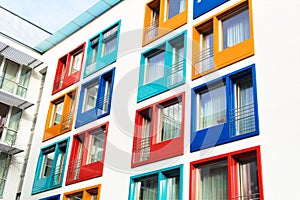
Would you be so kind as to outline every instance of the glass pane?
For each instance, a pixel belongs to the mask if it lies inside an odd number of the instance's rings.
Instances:
[[[17,132],[18,128],[22,113],[22,110],[18,108],[14,107],[13,106],[11,113],[11,115],[9,120],[8,129],[6,134],[5,141],[10,144],[14,144],[17,136]]]
[[[83,194],[81,193],[77,194],[76,194],[68,196],[68,200],[83,200]]]
[[[52,167],[54,159],[55,153],[54,151],[51,152],[43,155],[43,160],[41,168],[42,169],[41,171],[40,178],[42,178],[47,177],[51,175]]]
[[[17,95],[18,95],[24,98],[26,97],[27,89],[31,75],[31,70],[32,72],[31,68],[24,66],[23,67],[21,71],[20,79],[19,80],[19,84],[17,90]]]
[[[180,179],[179,174],[171,177],[169,177],[167,179],[167,200],[175,200],[179,199],[179,190],[180,182],[179,184]]]
[[[93,108],[95,108],[96,104],[98,89],[98,83],[94,83],[94,84],[90,86],[85,89],[86,90],[85,93],[85,100],[83,108],[83,112],[87,111]]]
[[[238,198],[236,199],[242,200],[246,200],[259,199],[259,191],[257,165],[256,159],[252,160],[251,160],[243,162],[240,163],[240,184],[239,182],[240,188],[240,198]]]
[[[221,161],[212,164],[201,167],[199,167],[199,175],[198,196],[198,200],[227,200],[228,198],[228,182],[227,165],[226,161]]]
[[[1,89],[2,89],[8,92],[13,93],[15,92],[15,89],[17,85],[16,80],[17,75],[19,70],[19,64],[18,64],[7,59],[6,60],[4,68],[4,72],[2,81],[1,85]]]
[[[53,107],[54,111],[53,109],[53,125],[60,124],[62,115],[64,102],[62,100],[62,102],[55,104]]]
[[[235,118],[236,124],[236,135],[239,135],[255,131],[254,102],[253,90],[252,79],[250,76],[249,78],[241,80],[239,80],[236,84],[236,107],[235,114],[236,120]]]
[[[244,41],[250,38],[250,32],[249,17],[249,13],[248,9],[243,11],[236,15],[224,20],[222,24],[223,24],[223,49],[225,49],[235,45]]]
[[[161,78],[164,76],[164,61],[165,53],[166,52],[162,51],[151,57],[148,57],[147,60],[146,76],[145,81],[147,83],[149,83]]]
[[[200,108],[199,115],[199,128],[202,129],[217,125],[226,122],[226,95],[225,86],[223,86],[218,88],[209,90],[208,92],[202,93],[198,96],[200,96],[199,103],[200,103],[199,108]]]
[[[70,75],[80,70],[83,57],[83,52],[81,51],[79,52],[78,52],[73,55],[72,54],[71,63],[71,68],[69,72],[69,76]]]
[[[156,175],[157,176],[153,176],[145,178],[142,180],[138,182],[136,182],[136,198],[134,199],[143,200],[157,200],[158,184],[158,176]]]
[[[168,106],[159,110],[159,127],[158,142],[164,141],[170,139],[178,137],[181,135],[181,131],[182,111],[182,104],[183,103],[179,102],[178,103]]]
[[[105,138],[104,132],[101,127],[99,129],[92,131],[89,134],[89,144],[87,156],[88,156],[87,159],[86,164],[88,164],[100,161],[102,160],[104,145],[104,136]]]
[[[108,110],[109,105],[110,101],[111,84],[111,78],[109,78],[109,79],[105,81],[104,95],[103,99],[103,109],[102,107],[103,113],[106,113]],[[101,109],[102,106],[100,105],[99,105]]]
[[[167,81],[169,85],[173,85],[182,81],[183,79],[183,74],[184,56],[184,44],[182,39],[178,41],[176,39],[176,44],[173,44],[172,57],[173,55],[172,62],[172,66],[168,68],[167,75]]]
[[[212,29],[202,33],[202,49],[200,49],[200,73],[202,73],[214,67],[214,63],[213,46],[213,33]]]
[[[185,0],[168,0],[168,19],[169,19],[182,12],[185,10]]]

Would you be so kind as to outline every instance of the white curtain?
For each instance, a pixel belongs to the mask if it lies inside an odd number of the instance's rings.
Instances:
[[[182,103],[180,102],[177,103],[172,105],[161,109],[161,119],[160,129],[161,135],[158,141],[163,141],[174,138],[179,137],[181,133],[182,110]]]
[[[254,101],[253,92],[252,81],[250,78],[249,80],[243,81],[237,84],[237,101],[236,126],[236,134],[238,135],[247,133],[255,130],[254,109],[254,104],[253,106]]]
[[[179,198],[179,175],[176,176],[167,178],[168,191],[167,192],[167,199],[170,200],[178,200]]]
[[[228,48],[246,40],[249,39],[250,35],[249,15],[249,12],[250,11],[246,10],[230,18],[223,21],[223,29],[224,39],[223,37],[224,43],[224,49]]]
[[[140,149],[140,162],[143,161],[148,160],[150,156],[150,138],[151,132],[150,134],[151,128],[151,119],[148,117],[144,117],[143,120],[142,129],[142,133],[141,140],[138,147],[136,147]]]
[[[152,176],[154,177],[149,177],[144,179],[139,182],[137,182],[137,189],[140,189],[135,192],[137,192],[136,197],[137,200],[157,200],[158,184],[158,177],[156,176]]]
[[[251,160],[253,161],[243,162],[245,163],[240,163],[240,169],[239,167],[240,173],[240,192],[241,200],[248,200],[255,199],[259,199],[259,190],[258,179],[257,168],[257,164],[256,160]]]
[[[202,43],[202,48],[200,51],[200,73],[202,73],[208,70],[213,68],[214,67],[214,63],[213,46],[213,34],[212,32],[208,32],[210,33],[203,34]]]
[[[222,165],[218,166],[209,166],[201,167],[199,170],[199,175],[200,177],[198,189],[198,200],[227,200],[228,198],[228,181],[227,166]]]
[[[158,79],[163,77],[164,75],[164,62],[165,52],[163,51],[153,56],[148,58],[147,61],[148,61],[147,64],[146,81],[146,83],[149,83],[154,81]]]
[[[223,86],[216,89],[210,90],[207,92],[200,94],[200,121],[199,128],[202,129],[206,128],[222,123],[226,122],[226,101],[225,86]]]
[[[173,54],[172,67],[168,70],[170,70],[168,74],[167,81],[169,85],[173,85],[183,80],[183,72],[184,50],[183,41],[181,44],[173,47]]]

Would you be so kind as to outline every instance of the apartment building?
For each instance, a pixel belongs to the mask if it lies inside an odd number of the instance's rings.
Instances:
[[[297,199],[297,188],[300,175],[297,171],[300,166],[297,123],[300,97],[297,93],[298,84],[300,41],[299,37],[300,29],[296,26],[299,13],[300,4],[295,0],[280,4],[273,1],[241,0],[193,0],[138,0],[101,0],[55,33],[45,37],[32,48],[40,52],[37,56],[47,68],[47,76],[42,76],[44,67],[28,67],[33,71],[41,72],[37,82],[45,88],[40,95],[36,93],[21,98],[30,97],[34,102],[25,102],[25,108],[11,105],[6,118],[15,119],[18,114],[14,109],[22,111],[21,124],[24,113],[32,109],[33,116],[37,116],[31,127],[32,142],[22,184],[16,192],[9,189],[8,182],[21,175],[3,176],[3,199],[15,199],[17,191],[20,199],[49,200],[101,200],[105,199],[150,200],[212,200]],[[31,81],[23,81],[28,64],[23,64],[19,70],[20,75],[14,80],[22,89],[14,88],[14,96],[23,95],[23,88],[28,86],[29,93]],[[25,149],[13,144],[13,154],[1,153],[1,161],[25,153]],[[13,129],[6,120],[6,130],[1,139],[8,147],[11,134],[6,131]],[[4,55],[2,59],[1,71],[7,66],[15,61]],[[15,196],[6,198],[6,192]],[[20,125],[14,130],[20,133]]]

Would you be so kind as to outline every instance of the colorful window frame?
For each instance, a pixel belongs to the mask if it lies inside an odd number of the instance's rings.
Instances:
[[[193,80],[200,77],[234,63],[254,55],[254,45],[252,7],[252,1],[243,0],[238,3],[202,22],[193,27],[193,36],[192,77]],[[239,33],[240,37],[228,39],[229,31],[227,32],[223,31],[224,27],[226,28],[226,24],[231,23],[232,27],[237,20],[241,20],[245,26],[240,27]],[[236,34],[231,32],[233,38]]]
[[[94,73],[107,66],[111,64],[117,60],[117,57],[119,41],[121,21],[118,21],[118,22],[112,25],[98,34],[96,35],[88,41],[87,54],[84,71],[83,74],[83,78],[85,78]]]
[[[191,110],[191,138],[190,151],[193,152],[198,150],[231,142],[260,134],[259,133],[259,127],[256,84],[255,71],[255,65],[253,64],[249,66],[210,82],[193,88],[191,94],[192,105]]]
[[[184,130],[185,97],[185,93],[181,93],[179,94],[168,98],[146,107],[140,109],[136,111],[135,126],[135,132],[133,140],[132,159],[131,167],[134,167],[161,160],[177,156],[183,154]],[[170,115],[167,114],[162,110],[166,108]],[[166,135],[163,140],[162,134]],[[171,114],[176,112],[177,116]]]
[[[100,184],[98,185],[91,186],[76,190],[69,192],[63,194],[63,200],[77,199],[76,197],[78,197],[78,199],[90,200],[100,200],[100,196],[101,186]]]
[[[146,4],[145,11],[144,25],[143,40],[143,46],[148,44],[155,40],[187,23],[188,9],[188,0],[166,0],[168,1],[160,0],[153,0]],[[176,9],[170,12],[170,8]]]
[[[110,114],[111,103],[114,83],[115,69],[114,67],[106,72],[95,78],[83,84],[82,83],[79,100],[79,105],[77,111],[77,116],[75,124],[75,128],[76,128],[100,118],[104,117]],[[92,95],[88,97],[89,90]],[[89,89],[93,87],[90,91]]]
[[[59,194],[57,195],[56,195],[44,198],[40,199],[41,200],[60,200],[60,194]]]
[[[66,184],[67,185],[94,178],[102,176],[103,172],[104,161],[106,145],[106,141],[108,128],[109,123],[107,123],[97,126],[77,134],[73,136],[73,142],[70,160],[69,163]]]
[[[52,94],[54,94],[60,91],[77,82],[80,80],[82,65],[83,65],[86,42],[82,44],[69,53],[59,59],[56,71],[56,73],[53,86]]]
[[[137,100],[139,102],[159,94],[176,87],[185,83],[186,71],[186,46],[187,42],[186,35],[186,30],[184,32],[178,35],[159,45],[146,52],[142,53],[141,58],[140,70],[139,75],[139,84]],[[151,78],[151,82],[149,77],[148,73],[152,73]],[[151,66],[152,70],[149,70]],[[153,61],[151,61],[151,57]],[[152,68],[156,67],[156,69]]]
[[[44,147],[40,150],[40,154],[38,158],[38,161],[32,189],[32,194],[36,194],[45,191],[61,187],[63,182],[65,168],[68,152],[69,138],[62,140],[48,146]]]
[[[183,198],[183,165],[174,166],[150,172],[139,175],[133,176],[130,179],[129,196],[129,200],[141,199],[142,200],[154,199],[161,200],[171,199],[182,200]],[[151,178],[153,180],[151,183]],[[143,190],[140,189],[143,187]]]
[[[77,88],[68,92],[51,101],[50,104],[47,116],[44,135],[43,137],[43,141],[45,141],[72,130],[73,121],[75,108],[76,107],[77,93]]]
[[[264,200],[263,187],[260,146],[257,146],[229,153],[216,156],[195,161],[190,163],[190,200],[201,200],[208,199],[205,197],[209,196],[209,199],[257,199]],[[213,185],[213,180],[217,181],[219,185]],[[205,184],[208,187],[201,187]]]
[[[208,0],[194,0],[193,13],[193,19],[195,19],[200,16],[221,5],[230,0],[216,0],[212,1]]]

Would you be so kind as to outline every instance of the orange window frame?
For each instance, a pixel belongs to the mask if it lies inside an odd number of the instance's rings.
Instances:
[[[68,200],[71,195],[73,195],[77,194],[82,193],[82,199],[87,200],[91,200],[92,194],[91,196],[91,191],[97,191],[97,200],[100,200],[101,184],[99,184],[97,185],[91,186],[76,190],[68,192],[63,194],[63,200]]]
[[[196,79],[207,74],[220,69],[244,59],[254,55],[254,40],[253,25],[252,4],[251,0],[243,0],[218,13],[206,20],[199,23],[193,27],[193,42],[192,49],[193,53],[192,60],[192,80]],[[235,45],[230,47],[223,50],[222,27],[221,21],[223,17],[244,6],[247,6],[249,13],[249,38]],[[197,56],[200,52],[201,43],[200,45],[201,30],[212,22],[213,36],[213,47],[214,65],[212,69],[202,72],[203,73],[198,72],[196,64],[197,60]]]
[[[55,137],[71,130],[72,128],[76,103],[78,88],[75,88],[75,89],[68,92],[62,95],[51,101],[49,107],[46,121],[45,130],[43,138],[43,141],[45,141]],[[59,103],[62,98],[63,100],[63,106],[62,113],[60,121],[60,123],[56,124],[52,124],[53,118],[53,111],[55,106],[58,101]],[[67,116],[67,121],[63,120],[65,116],[66,118]],[[72,100],[73,98],[73,105],[71,104]]]
[[[166,19],[167,13],[168,15],[167,8],[167,1],[165,0],[152,0],[146,4],[145,8],[144,27],[142,44],[144,46],[167,34],[168,33],[178,28],[187,23],[188,17],[188,0],[185,0],[185,10],[176,15],[169,19]],[[150,28],[152,11],[151,4],[152,4],[156,1],[160,2],[159,3],[159,17],[158,32],[157,36],[151,39],[147,40],[145,39],[146,33]]]

